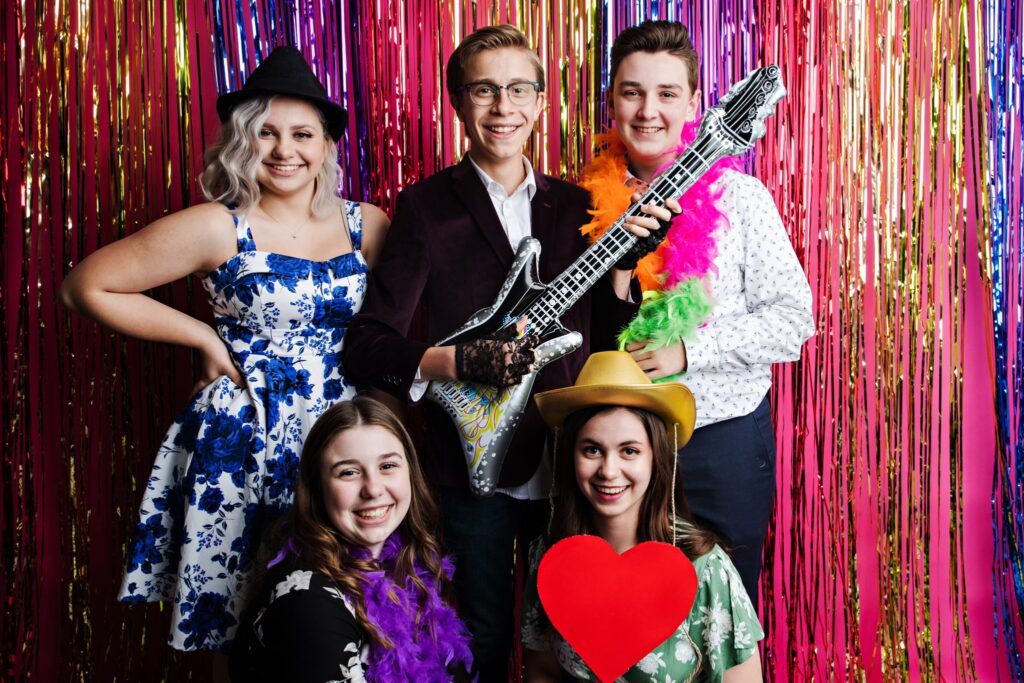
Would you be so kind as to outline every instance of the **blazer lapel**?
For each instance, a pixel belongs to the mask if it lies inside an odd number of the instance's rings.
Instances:
[[[485,187],[466,156],[453,170],[454,191],[461,200],[483,233],[485,238],[505,268],[510,268],[513,262],[514,254],[507,235],[503,229]]]
[[[543,252],[554,248],[553,242],[558,240],[556,221],[557,215],[557,198],[548,181],[543,175],[535,171],[536,192],[531,202],[531,235],[542,243],[542,263],[547,263],[543,256]]]

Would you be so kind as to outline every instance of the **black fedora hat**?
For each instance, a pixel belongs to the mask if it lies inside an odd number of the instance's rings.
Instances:
[[[347,123],[347,111],[327,97],[326,91],[300,52],[292,47],[277,47],[267,56],[249,76],[240,90],[221,95],[217,100],[217,111],[222,122],[227,121],[236,106],[254,97],[279,95],[304,99],[318,107],[325,117],[327,132],[334,141],[340,140]]]

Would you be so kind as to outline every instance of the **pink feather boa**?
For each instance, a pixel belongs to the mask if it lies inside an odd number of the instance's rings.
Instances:
[[[742,171],[737,158],[729,156],[719,160],[688,189],[679,200],[682,212],[674,218],[665,240],[657,249],[663,263],[664,289],[673,289],[682,281],[692,277],[701,278],[714,271],[713,261],[717,255],[716,233],[729,228],[729,220],[716,206],[722,194],[722,188],[716,184],[725,169]],[[680,144],[676,151],[677,157],[685,151],[695,140],[700,122],[700,117],[684,125],[681,135]],[[670,161],[657,171],[658,175],[671,165]]]

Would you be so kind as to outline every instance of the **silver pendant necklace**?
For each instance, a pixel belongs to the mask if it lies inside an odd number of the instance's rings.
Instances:
[[[310,221],[313,217],[312,213],[308,214],[306,218],[294,231],[290,230],[263,207],[261,205],[260,209],[277,224],[283,228],[291,235],[292,239],[297,239],[297,236],[301,231]]]

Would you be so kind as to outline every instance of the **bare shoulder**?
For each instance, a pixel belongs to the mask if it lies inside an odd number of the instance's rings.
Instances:
[[[381,230],[386,230],[390,222],[389,218],[385,212],[375,205],[368,203],[361,202],[360,205],[363,221],[364,229]]]
[[[365,258],[371,267],[375,264],[382,248],[390,225],[390,220],[386,213],[376,206],[368,203],[360,203],[363,233],[362,244],[362,251]]]
[[[167,215],[153,222],[150,226],[159,226],[164,229],[173,227],[178,230],[187,231],[194,230],[198,232],[203,228],[215,227],[223,229],[233,227],[233,217],[225,205],[215,202],[207,202],[183,209]]]
[[[193,272],[202,273],[213,269],[237,251],[233,216],[223,204],[210,202],[189,207],[158,219],[130,237],[141,252],[174,254],[189,263]]]

